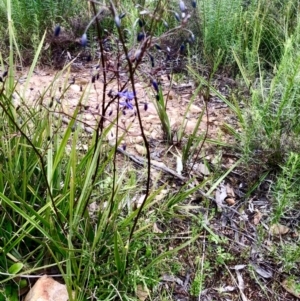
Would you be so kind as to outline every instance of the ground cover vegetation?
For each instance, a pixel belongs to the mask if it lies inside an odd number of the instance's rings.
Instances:
[[[108,1],[2,0],[0,4],[0,235],[0,300],[21,300],[42,274],[51,275],[66,286],[70,300],[295,300],[300,296],[299,254],[300,145],[299,132],[300,29],[299,0],[262,0]],[[75,82],[76,68],[93,61],[88,84],[80,89],[80,96],[72,111],[66,113],[61,105]],[[175,128],[169,113],[172,92],[177,86],[188,86],[190,90],[188,101],[181,109],[182,122]],[[53,78],[34,100],[29,100],[30,81],[41,66],[55,69]],[[139,156],[130,154],[124,141],[130,129],[122,123],[123,116],[136,119],[140,147]],[[143,122],[143,115],[152,105],[160,121],[160,138],[150,138]],[[88,98],[97,85],[102,87],[97,99],[95,123],[91,125],[83,118],[82,111],[89,111]],[[223,117],[219,131],[211,135],[211,118],[217,104],[227,107],[228,116]],[[153,145],[158,145],[165,161],[177,158],[173,169],[153,161]],[[196,103],[201,107],[192,130],[188,132],[188,119]],[[17,72],[27,67],[26,78],[20,78]],[[141,99],[139,87],[150,97]]]

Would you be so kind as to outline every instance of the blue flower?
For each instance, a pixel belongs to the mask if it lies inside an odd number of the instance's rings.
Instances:
[[[179,2],[179,5],[181,12],[185,12],[186,9],[185,4],[182,0]]]
[[[159,89],[158,84],[155,80],[151,80],[152,85],[157,93],[158,91],[159,93]]]
[[[133,105],[130,100],[126,99],[125,101],[120,102],[120,104],[123,108],[124,109],[134,110],[133,109]],[[124,114],[124,111],[123,112]]]
[[[140,42],[145,38],[145,36],[143,32],[139,32],[137,36],[137,41]]]
[[[125,98],[125,101],[121,101],[120,104],[123,108],[124,109],[134,110],[133,109],[133,104],[131,102],[134,98],[134,94],[133,92],[126,91],[122,92],[118,92],[117,96]],[[124,111],[123,112],[124,114]]]
[[[114,19],[115,21],[116,26],[119,28],[121,27],[121,21],[120,17],[116,15]]]
[[[85,47],[87,46],[87,36],[85,32],[82,36],[80,41],[82,46]]]
[[[60,25],[56,25],[56,26],[54,30],[54,36],[57,37],[59,36],[61,29]]]
[[[130,101],[134,99],[134,93],[132,92],[130,92],[126,90],[127,91],[122,92],[118,92],[118,96],[121,97],[123,97]]]
[[[145,25],[145,21],[141,19],[138,19],[138,23],[140,27],[143,27]]]
[[[177,21],[180,22],[180,17],[178,13],[176,12],[174,12],[174,15]]]

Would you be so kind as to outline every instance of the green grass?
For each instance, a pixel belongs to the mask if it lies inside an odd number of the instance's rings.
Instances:
[[[60,108],[60,104],[49,100],[48,93],[58,93],[57,82],[67,74],[69,65],[52,80],[32,106],[19,90],[19,84],[15,79],[17,65],[28,50],[32,52],[32,63],[24,86],[27,86],[55,24],[71,29],[71,21],[79,14],[83,15],[87,25],[93,14],[93,6],[85,2],[69,1],[9,1],[0,2],[0,77],[6,69],[8,74],[0,83],[0,298],[7,300],[18,300],[17,289],[29,285],[29,280],[19,281],[18,275],[33,275],[54,269],[66,285],[69,293],[74,292],[76,301],[91,298],[102,300],[136,300],[137,288],[149,289],[151,299],[172,300],[172,290],[159,290],[162,275],[186,276],[184,271],[190,271],[189,294],[196,297],[209,287],[228,281],[235,283],[235,275],[231,267],[248,259],[252,254],[250,245],[241,246],[230,233],[251,235],[255,226],[255,249],[271,262],[279,284],[282,277],[288,274],[292,282],[299,278],[299,249],[296,236],[299,231],[297,216],[299,209],[300,142],[299,137],[300,21],[298,13],[299,1],[236,0],[232,1],[198,1],[195,10],[185,1],[191,16],[184,28],[176,31],[175,46],[191,30],[197,39],[188,46],[188,76],[197,82],[184,116],[188,117],[190,107],[200,94],[205,104],[192,135],[186,136],[184,122],[178,131],[176,145],[182,153],[181,161],[187,167],[204,157],[205,164],[211,164],[210,175],[202,178],[192,177],[183,184],[175,181],[153,182],[151,177],[149,143],[141,127],[147,162],[143,168],[136,168],[123,157],[121,168],[117,159],[117,149],[123,137],[117,136],[114,147],[106,140],[113,125],[104,127],[99,118],[98,128],[89,135],[84,129],[79,106],[88,96],[92,83],[82,93],[79,103],[67,125],[63,121],[64,116],[53,113]],[[118,37],[120,43],[113,42],[114,51],[124,52],[142,45],[136,41],[137,32],[144,31],[156,38],[169,32],[162,22],[168,22],[171,30],[180,24],[174,17],[174,12],[180,13],[177,1],[158,1],[157,8],[147,1],[140,1],[143,8],[135,8],[129,0],[117,7],[116,15],[126,12],[119,29],[109,15],[100,21],[100,32],[91,27],[88,33],[90,41],[95,33],[101,36],[106,28],[110,28],[111,37]],[[233,136],[230,143],[207,139],[207,135],[198,136],[197,129],[203,118],[207,117],[212,95],[219,98],[229,108],[237,123],[236,127],[228,124],[223,127]],[[238,181],[249,184],[247,191],[233,207],[238,222],[229,220],[221,228],[220,221],[224,216],[214,205],[214,194],[224,180],[230,183],[238,166]],[[158,100],[154,99],[166,143],[165,149],[174,147],[174,135],[166,109],[167,101],[159,85]],[[260,198],[260,187],[267,180],[271,185],[265,193],[268,211],[263,212],[262,224],[256,225],[244,219],[244,213],[251,209],[250,203]],[[225,96],[218,89],[213,80],[228,68],[238,85]],[[257,284],[266,299],[272,298],[252,266],[246,266],[243,276]],[[289,236],[269,237],[268,228],[277,223],[290,227]],[[126,88],[134,92],[136,79],[135,63],[126,62],[129,78]],[[203,144],[211,146],[221,157],[218,164],[208,163]],[[241,158],[226,169],[222,165],[222,158],[229,153]],[[101,100],[102,112],[108,113],[105,104],[109,80],[103,72],[104,91]],[[71,89],[66,76],[62,95]],[[142,198],[144,203],[138,209],[134,200]],[[145,26],[140,28],[138,18],[145,19]],[[276,301],[281,292],[278,288],[273,295]],[[91,212],[91,204],[96,205],[97,211]],[[150,15],[156,8],[157,19]],[[142,17],[138,12],[142,10],[148,10]],[[117,77],[118,87],[124,83]],[[143,84],[149,87],[149,77]],[[114,122],[120,124],[119,115]],[[139,103],[135,96],[132,102]],[[164,41],[158,41],[165,48]]]

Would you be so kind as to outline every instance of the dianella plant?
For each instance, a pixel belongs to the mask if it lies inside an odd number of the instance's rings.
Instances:
[[[74,81],[70,75],[71,62],[65,65],[30,104],[26,92],[43,50],[45,38],[50,32],[45,32],[37,45],[34,58],[22,88],[17,78],[16,57],[22,61],[17,41],[18,27],[13,20],[13,1],[8,0],[6,10],[9,49],[8,58],[0,57],[1,66],[0,83],[0,130],[1,134],[0,151],[1,166],[0,179],[0,204],[2,213],[0,223],[0,267],[0,283],[4,288],[0,293],[7,299],[18,288],[29,286],[30,277],[24,282],[17,276],[54,272],[63,280],[67,287],[71,300],[85,300],[98,285],[94,281],[100,281],[102,289],[97,293],[100,299],[113,299],[131,292],[129,288],[136,286],[136,278],[128,276],[128,272],[136,266],[139,252],[131,251],[136,239],[142,236],[147,228],[139,228],[138,223],[143,211],[150,206],[161,189],[152,189],[150,185],[150,155],[149,144],[143,128],[136,85],[137,77],[144,79],[145,89],[151,86],[155,93],[153,97],[166,139],[170,141],[172,137],[167,111],[167,107],[158,78],[159,66],[184,51],[186,43],[191,43],[194,39],[193,33],[185,27],[191,15],[189,9],[183,1],[179,2],[175,10],[169,1],[158,1],[145,6],[137,5],[135,14],[128,12],[125,4],[112,1],[88,2],[88,8],[92,16],[77,41],[84,52],[89,46],[89,29],[95,27],[99,49],[99,61],[86,88],[81,90],[81,95],[73,111],[67,113],[63,107],[64,98]],[[126,169],[120,172],[117,163],[117,152],[123,135],[120,131],[120,115],[132,114],[137,118],[146,152],[147,165],[146,180],[143,184],[143,200],[137,209],[127,204],[133,193],[130,188],[138,186],[133,172],[129,178]],[[101,82],[103,92],[98,98],[96,122],[93,126],[88,126],[80,115],[82,109],[89,110],[86,101],[92,88]],[[183,35],[183,43],[176,49],[163,47],[163,41],[174,33]],[[105,11],[113,24],[113,31],[107,31],[99,17]],[[52,37],[58,39],[62,33],[62,26],[54,20]],[[109,58],[106,49],[108,44],[115,52],[114,64]],[[148,258],[146,264],[151,270],[161,257],[152,263],[153,258]],[[166,20],[171,14],[176,26],[170,28]],[[107,139],[114,126],[115,130],[114,141],[109,143]],[[111,104],[115,104],[115,118],[107,122],[112,113]],[[155,35],[155,30],[159,25],[164,28],[160,36]],[[155,53],[162,54],[162,62],[156,59]],[[128,34],[134,33],[134,40],[128,41]],[[114,90],[109,86],[114,80],[116,84]],[[95,204],[96,210],[91,210],[91,204]],[[191,8],[195,7],[195,1],[191,1]],[[147,110],[147,102],[142,109]]]

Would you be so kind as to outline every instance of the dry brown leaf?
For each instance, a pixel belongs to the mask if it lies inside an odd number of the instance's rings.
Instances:
[[[262,217],[262,213],[258,210],[255,210],[256,212],[253,218],[253,223],[254,225],[258,225]]]
[[[143,202],[144,202],[145,196],[145,194],[142,194],[139,199],[135,202],[135,208],[140,208],[141,207]]]
[[[223,203],[223,202],[225,199],[227,195],[226,191],[226,187],[224,183],[221,183],[217,189],[216,192],[215,197],[215,201],[217,205],[219,211],[222,211]]]
[[[184,282],[179,278],[172,275],[171,275],[166,274],[162,276],[162,281],[169,282],[174,282],[181,286],[185,285],[184,284]]]
[[[155,166],[162,168],[166,168],[166,165],[162,162],[157,161],[155,160],[151,160],[151,163]]]
[[[256,264],[252,263],[251,265],[253,268],[257,273],[258,274],[264,278],[271,278],[273,276],[273,272],[270,270],[268,270]]]
[[[300,282],[296,283],[296,281],[291,279],[290,280],[286,279],[281,283],[281,284],[286,291],[287,291],[291,294],[299,299],[300,299],[300,293],[299,288]]]
[[[192,113],[201,113],[202,111],[202,109],[196,105],[191,104],[193,105],[190,106],[190,110],[188,110]]]
[[[143,288],[143,286],[141,285],[137,285],[137,290],[136,294],[139,300],[143,301],[146,300],[149,294],[149,293],[148,289]]]
[[[238,271],[240,270],[236,270],[238,286],[240,293],[241,296],[243,301],[249,301],[249,300],[244,293],[244,290],[245,286],[244,281],[242,277],[242,274]]]
[[[61,284],[53,279],[53,278],[46,276],[48,275],[43,275],[34,285],[28,293],[25,298],[25,301],[67,301],[69,298],[67,290],[65,285]]]
[[[202,163],[199,163],[198,168],[197,168],[199,172],[205,176],[207,176],[211,173],[210,172],[206,165]]]
[[[227,184],[226,187],[226,192],[228,197],[235,198],[235,194],[234,190],[230,184]]]
[[[155,196],[154,200],[157,202],[160,201],[165,198],[165,197],[168,193],[168,190],[166,189],[162,189],[164,190],[161,190],[159,194]]]
[[[145,155],[146,153],[146,148],[145,147],[138,144],[136,144],[135,147],[136,151],[141,155]]]
[[[270,227],[269,232],[271,235],[276,236],[283,235],[287,234],[290,230],[287,226],[279,224],[279,223],[275,224],[274,224]]]
[[[163,232],[159,227],[158,229],[157,223],[154,223],[153,226],[153,233],[163,233]]]

